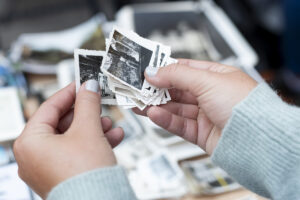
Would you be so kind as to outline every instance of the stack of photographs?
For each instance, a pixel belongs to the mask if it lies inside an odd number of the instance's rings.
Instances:
[[[110,35],[110,38],[106,40],[106,52],[77,49],[74,53],[76,70],[76,85],[78,90],[81,84],[90,79],[98,80],[101,88],[102,104],[119,105],[125,108],[129,108],[138,107],[141,111],[150,105],[156,105],[165,104],[172,99],[167,89],[157,88],[147,82],[144,76],[144,73],[147,67],[158,68],[178,62],[176,60],[170,57],[171,53],[170,47],[164,45],[141,37],[135,33],[131,31],[122,30],[118,28],[114,27]]]

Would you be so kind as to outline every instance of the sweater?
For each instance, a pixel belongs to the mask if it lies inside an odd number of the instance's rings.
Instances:
[[[265,197],[277,200],[293,200],[300,199],[300,109],[294,106],[289,105],[283,102],[271,88],[266,83],[261,83],[249,94],[247,98],[234,107],[231,116],[222,132],[222,135],[212,156],[212,161],[223,169],[242,185],[256,193]],[[127,179],[125,171],[119,166],[114,167],[98,169],[80,174],[61,183],[52,189],[47,198],[49,200],[78,200],[84,199],[122,200],[135,200],[136,197]]]

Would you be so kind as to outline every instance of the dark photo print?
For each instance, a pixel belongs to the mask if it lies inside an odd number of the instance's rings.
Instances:
[[[151,66],[155,67],[159,67],[158,64],[158,59],[160,47],[158,44],[156,47],[154,61],[153,60],[153,65]]]
[[[107,71],[119,79],[125,82],[129,85],[141,90],[144,82],[144,72],[146,67],[149,66],[150,62],[153,52],[150,50],[145,48],[133,41],[132,41],[117,31],[114,31],[113,37],[108,51],[106,63],[108,63],[108,67]]]
[[[100,84],[101,88],[101,97],[103,98],[108,97],[114,99],[115,99],[115,94],[109,89],[107,77],[105,76],[101,73],[99,73],[98,80]]]
[[[82,84],[86,81],[92,79],[99,81],[98,76],[99,72],[100,74],[100,69],[102,62],[103,58],[102,56],[86,55],[79,55],[79,64],[80,80],[80,84]]]
[[[81,84],[88,80],[93,79],[98,81],[101,87],[101,96],[106,98],[115,99],[115,96],[109,88],[107,81],[107,77],[104,76],[100,68],[103,60],[103,56],[91,55],[79,55],[80,83]]]
[[[161,53],[160,64],[159,68],[160,67],[163,65],[163,61],[166,55],[163,53]]]

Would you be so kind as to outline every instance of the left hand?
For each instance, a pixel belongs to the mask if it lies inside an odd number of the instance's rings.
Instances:
[[[75,83],[71,84],[57,93],[44,103],[41,106],[27,124],[21,135],[16,141],[14,145],[14,154],[19,167],[19,176],[38,194],[44,199],[52,188],[61,182],[75,175],[94,169],[116,165],[116,160],[112,148],[120,143],[124,134],[121,128],[112,129],[112,121],[106,117],[101,118],[100,113],[100,94],[89,89],[91,88],[99,90],[99,84],[97,85],[95,81],[89,81],[82,86],[77,94],[74,111],[72,108],[75,100]],[[85,86],[92,82],[92,87]]]

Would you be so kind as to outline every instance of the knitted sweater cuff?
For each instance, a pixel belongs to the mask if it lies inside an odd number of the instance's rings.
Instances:
[[[268,197],[281,195],[285,189],[282,183],[298,169],[300,161],[300,138],[298,135],[300,128],[300,110],[283,102],[271,88],[267,84],[263,83],[255,88],[244,101],[237,105],[234,109],[231,117],[223,130],[221,138],[212,156],[212,161],[225,170],[240,183],[258,194]],[[286,170],[291,169],[291,174]]]
[[[131,188],[125,172],[123,168],[119,166],[97,169],[80,174],[69,179],[61,183],[52,189],[47,198],[47,200],[83,200],[81,199],[98,200],[102,199],[109,200],[115,200],[128,199],[132,200],[136,199],[135,195]]]

